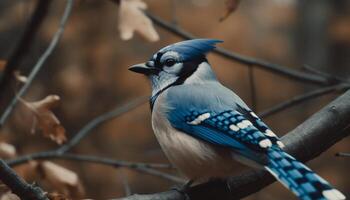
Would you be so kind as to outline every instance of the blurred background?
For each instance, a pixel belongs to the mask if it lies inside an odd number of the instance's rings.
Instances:
[[[258,58],[298,69],[306,64],[318,70],[345,78],[350,78],[350,0],[310,0],[306,1],[286,0],[246,0],[241,2],[238,9],[222,22],[218,21],[226,11],[225,0],[145,0],[150,12],[170,22],[174,22],[197,37],[214,38],[225,40],[219,46],[240,54]],[[61,99],[60,104],[53,111],[66,129],[68,140],[90,120],[133,99],[150,94],[150,87],[146,78],[128,71],[129,66],[146,60],[161,47],[182,39],[156,26],[161,40],[152,43],[136,34],[131,40],[125,41],[120,38],[118,27],[118,6],[111,1],[91,0],[80,0],[75,2],[63,36],[56,49],[46,62],[24,97],[28,101],[38,101],[50,94],[57,94]],[[151,129],[149,104],[145,103],[118,118],[102,124],[72,150],[72,152],[137,162],[168,163],[157,142]],[[53,162],[77,173],[86,193],[75,198],[107,199],[125,196],[121,175],[127,178],[132,193],[153,193],[169,189],[175,183],[153,176],[147,175],[125,168],[116,169],[111,167],[87,163],[55,160]],[[258,113],[278,103],[289,99],[296,95],[315,89],[315,86],[292,80],[255,68],[253,72],[256,90],[256,102],[255,109]],[[57,148],[57,144],[37,134],[30,134],[34,122],[19,103],[4,126],[0,130],[0,139],[15,146],[18,155]],[[1,0],[0,5],[0,60],[7,60],[38,2],[33,0]],[[336,152],[350,152],[350,139],[346,138],[318,157],[307,164],[346,195],[350,197],[349,158],[334,157]],[[25,57],[18,63],[21,74],[27,75],[51,40],[57,28],[65,5],[65,1],[52,0],[46,17]],[[239,94],[251,106],[252,100],[248,66],[209,53],[209,60],[221,82]],[[304,103],[263,119],[280,137],[294,128],[333,99],[340,94],[330,94]],[[276,183],[245,199],[296,199],[281,184]],[[13,81],[0,104],[2,112],[19,85]],[[35,180],[48,191],[55,191],[55,188]],[[26,176],[26,165],[16,168],[19,173]],[[169,171],[176,175],[176,171]]]

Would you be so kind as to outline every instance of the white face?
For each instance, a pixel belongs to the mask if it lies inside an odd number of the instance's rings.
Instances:
[[[211,70],[210,66],[204,56],[202,57],[196,57],[191,60],[184,61],[181,57],[177,52],[173,51],[161,52],[154,55],[151,61],[147,61],[148,65],[154,68],[158,68],[159,70],[157,73],[149,75],[152,85],[152,96],[171,86],[181,84],[201,83],[207,80],[215,79],[215,76]]]
[[[184,66],[182,62],[180,61],[180,57],[178,53],[173,51],[168,51],[161,55],[157,54],[154,55],[152,61],[153,63],[156,67],[161,69],[161,70],[158,74],[154,75],[150,75],[150,79],[152,83],[153,90],[152,95],[156,94],[158,92],[169,85],[175,82],[179,77],[179,75],[181,71]],[[157,57],[162,56],[159,58]]]

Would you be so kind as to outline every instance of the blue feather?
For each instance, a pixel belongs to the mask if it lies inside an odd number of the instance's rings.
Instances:
[[[334,197],[333,199],[342,199],[342,194],[338,191],[332,188],[327,181],[322,178],[316,174],[303,164],[295,159],[291,156],[285,152],[280,149],[274,148],[270,148],[267,154],[269,162],[265,168],[271,172],[274,176],[288,188],[296,194],[300,199],[305,200],[322,200],[331,199],[330,195]]]
[[[186,61],[197,58],[198,57],[205,56],[205,54],[214,49],[216,43],[220,43],[224,41],[221,40],[213,39],[195,39],[191,40],[188,40],[180,42],[167,46],[163,48],[158,52],[161,52],[174,51],[180,54],[181,58],[182,61]]]

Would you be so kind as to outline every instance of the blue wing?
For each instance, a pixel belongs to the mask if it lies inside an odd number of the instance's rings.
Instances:
[[[242,101],[239,97],[235,96],[232,92],[220,85],[217,85],[215,90],[208,92],[208,88],[199,88],[197,86],[195,91],[190,88],[180,88],[182,101],[177,100],[179,94],[176,88],[172,89],[168,94],[168,101],[171,108],[167,114],[168,119],[173,127],[194,137],[203,140],[212,144],[232,149],[234,151],[239,154],[254,160],[259,163],[264,163],[266,148],[273,146],[278,146],[279,140],[268,128]],[[191,93],[186,95],[186,90]],[[222,96],[223,92],[227,96]],[[214,86],[208,86],[210,89]]]
[[[168,108],[167,117],[173,127],[196,138],[203,140],[214,145],[231,149],[234,152],[258,163],[262,165],[282,183],[297,195],[301,200],[319,199],[317,200],[333,199],[342,200],[346,197],[335,189],[326,181],[313,172],[307,167],[282,150],[283,145],[278,138],[244,103],[241,99],[232,92],[218,83],[213,83],[194,87],[188,86],[180,86],[170,89],[167,96]]]

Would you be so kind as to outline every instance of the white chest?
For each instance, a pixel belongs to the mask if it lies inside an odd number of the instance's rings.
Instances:
[[[196,179],[227,176],[232,170],[232,159],[231,154],[228,150],[215,147],[210,144],[195,138],[172,127],[165,115],[168,109],[172,109],[167,106],[164,101],[165,92],[158,97],[153,109],[152,118],[152,126],[156,137],[161,147],[171,163],[175,165],[184,175],[191,179]]]

